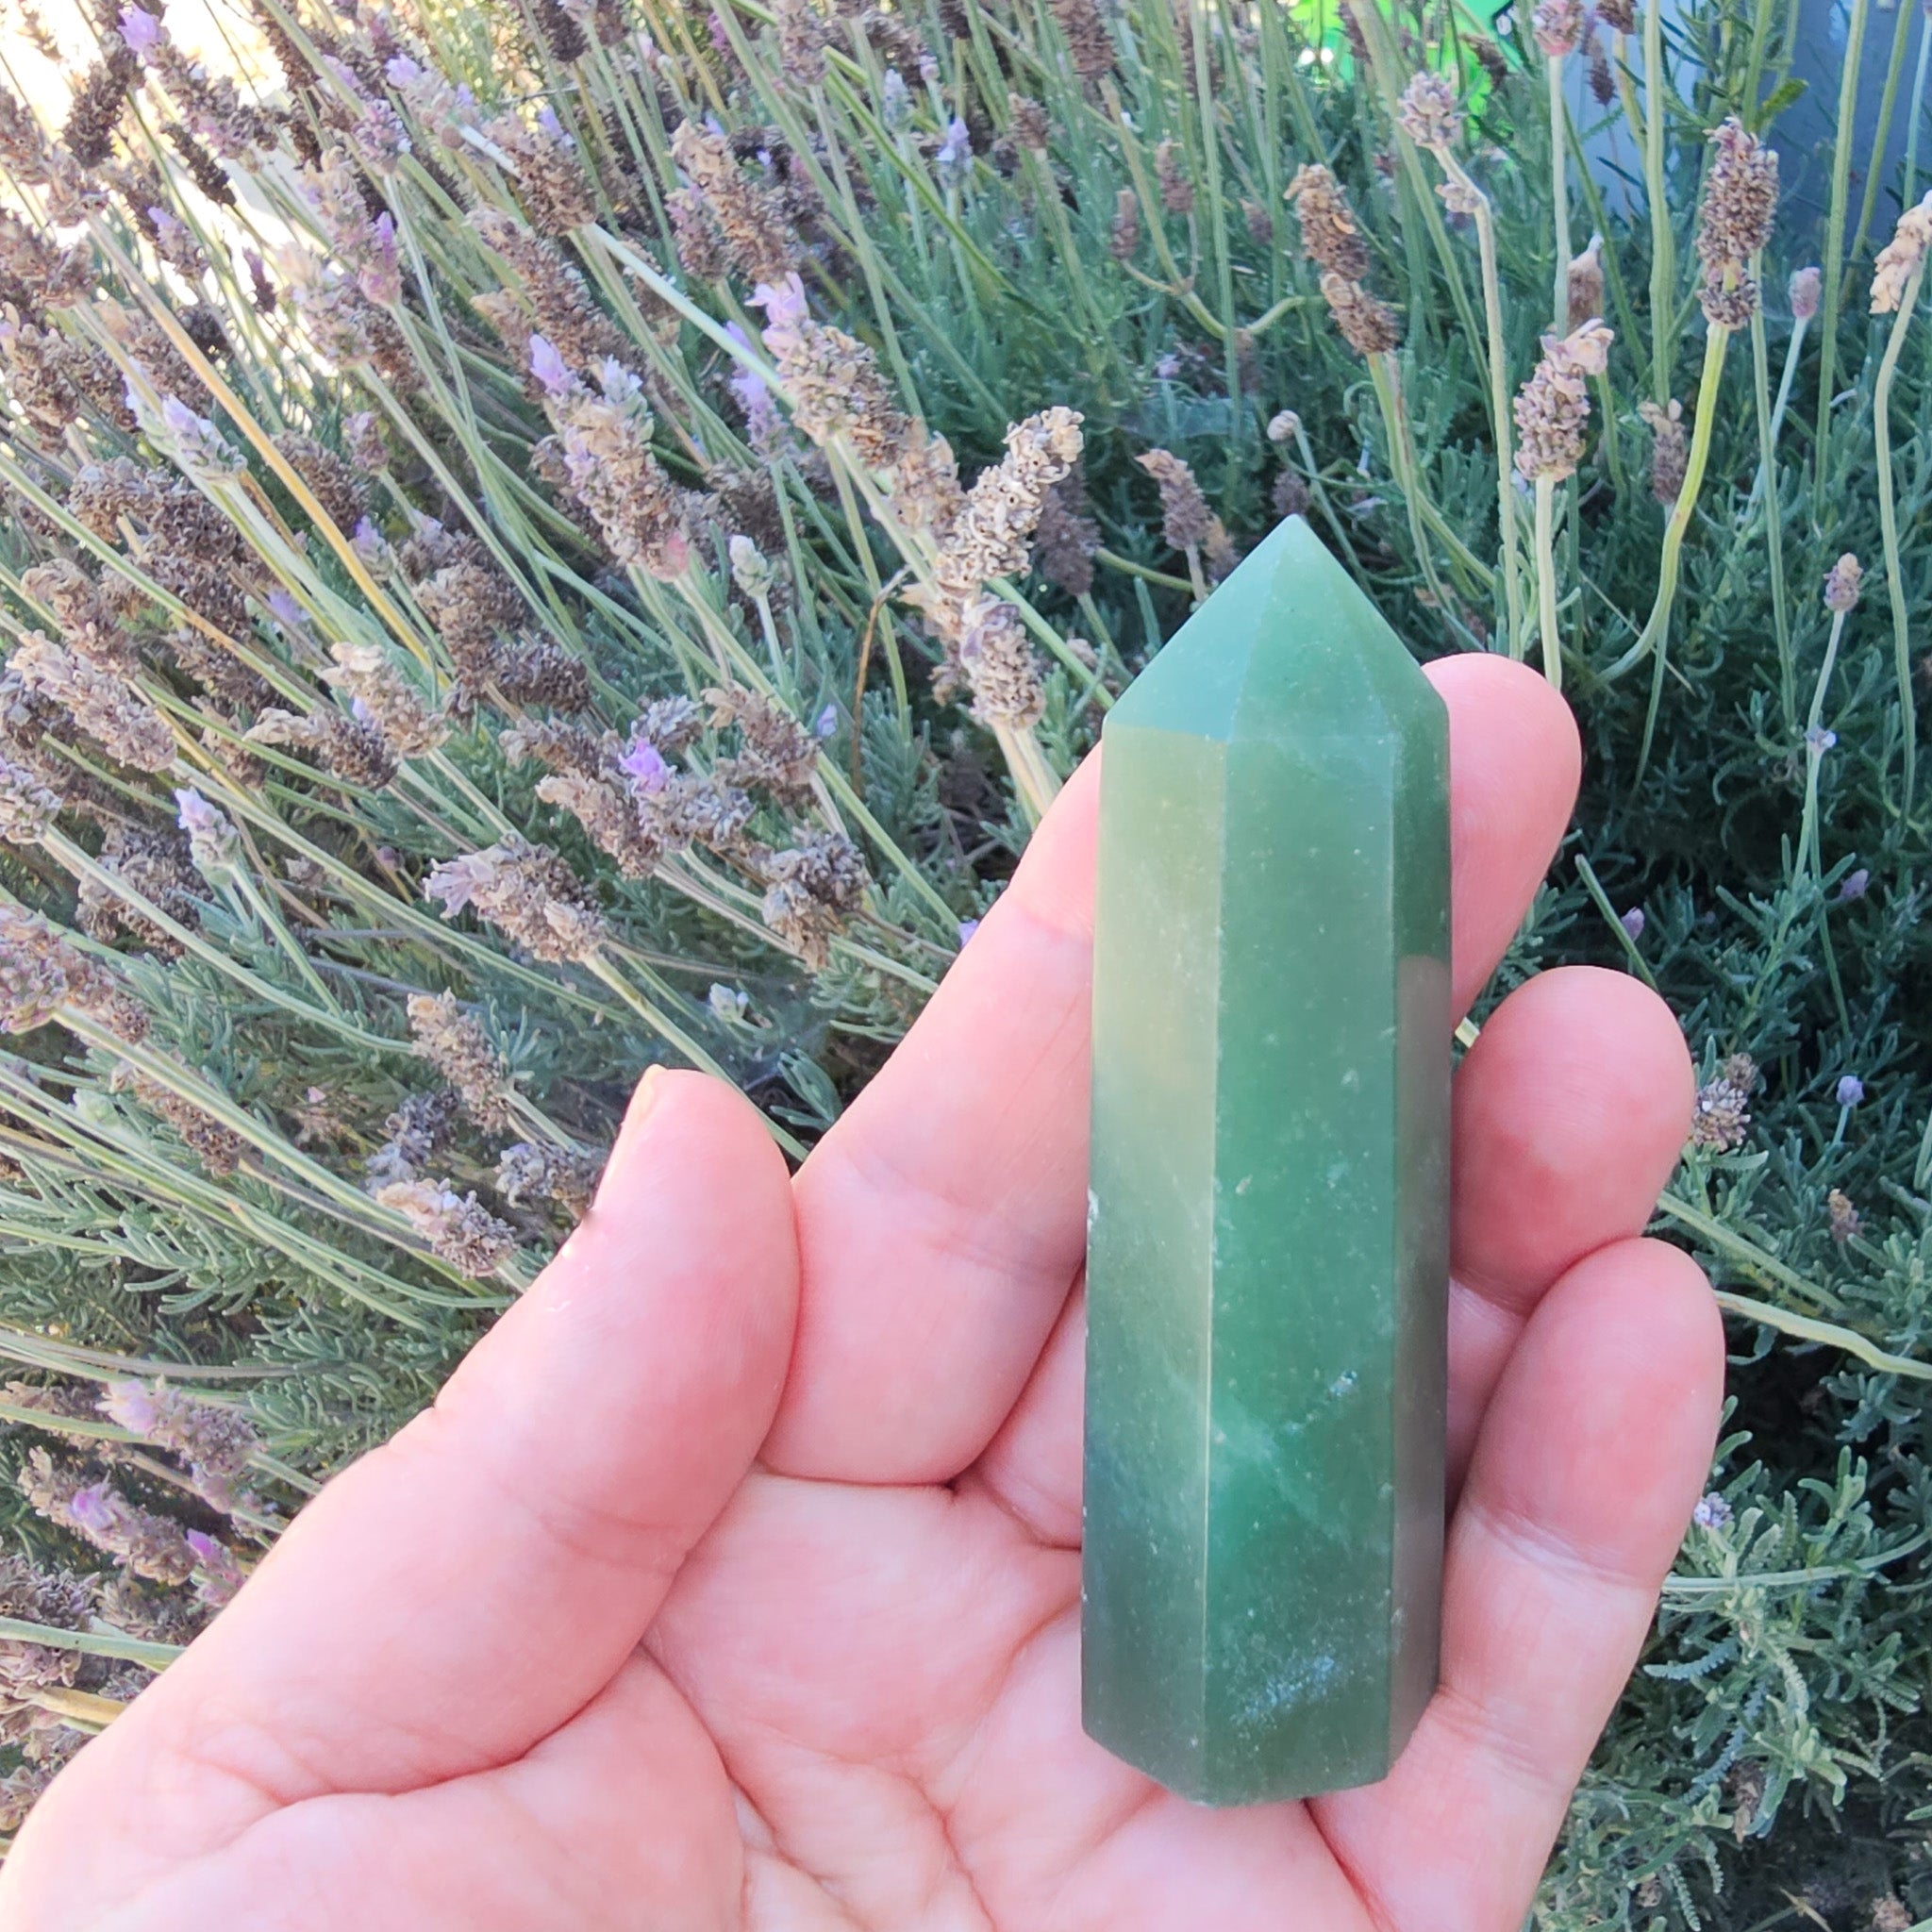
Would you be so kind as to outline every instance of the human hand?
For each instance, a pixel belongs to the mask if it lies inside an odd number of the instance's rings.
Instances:
[[[657,1074],[638,1093],[592,1212],[540,1281],[473,1353],[432,1410],[327,1486],[208,1634],[75,1760],[33,1813],[0,1877],[5,1932],[691,1928],[988,1928],[1505,1932],[1520,1924],[1574,1781],[1632,1664],[1708,1461],[1724,1377],[1720,1320],[1700,1272],[1678,1250],[1639,1238],[1686,1135],[1691,1072],[1671,1014],[1632,978],[1583,968],[1547,972],[1503,1003],[1456,1079],[1449,1528],[1441,1689],[1389,1779],[1309,1803],[1210,1812],[1167,1794],[1083,1737],[1078,1709],[1079,1456],[1091,902],[1096,789],[1091,766],[1069,786],[1013,882],[905,1043],[792,1181],[748,1104],[697,1074]],[[1430,668],[1452,714],[1456,992],[1466,1007],[1513,933],[1570,814],[1578,756],[1569,716],[1541,679],[1506,660],[1466,657]]]

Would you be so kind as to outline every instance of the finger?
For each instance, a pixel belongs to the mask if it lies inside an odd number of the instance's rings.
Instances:
[[[1566,1269],[1597,1249],[1641,1232],[1682,1146],[1693,1090],[1690,1061],[1675,1022],[1660,999],[1629,976],[1585,967],[1544,973],[1513,992],[1491,1017],[1457,1074],[1453,1118],[1455,1192],[1449,1338],[1448,1464],[1453,1493],[1498,1378],[1539,1298]],[[1078,1542],[1080,1524],[1081,1301],[1074,1298],[1018,1402],[974,1473],[1008,1508],[1043,1540],[1067,1547]]]
[[[897,1053],[808,1160],[795,1182],[804,1274],[794,1365],[766,1457],[788,1473],[882,1482],[950,1479],[982,1450],[1024,1387],[1079,1267],[1085,1245],[1089,1024],[1097,763],[1090,759],[1048,815],[1015,878]],[[1470,657],[1429,667],[1450,712],[1457,999],[1466,1006],[1508,943],[1567,822],[1577,780],[1577,744],[1570,714],[1541,678],[1507,659]]]
[[[1448,1466],[1453,1494],[1498,1378],[1537,1301],[1562,1273],[1599,1247],[1641,1233],[1683,1148],[1694,1094],[1694,1075],[1677,1022],[1660,998],[1632,977],[1596,968],[1552,970],[1524,984],[1500,1006],[1459,1067],[1454,1091],[1454,1166]]]
[[[1438,660],[1424,669],[1450,713],[1453,1005],[1458,1019],[1476,999],[1517,932],[1568,826],[1580,781],[1581,751],[1574,717],[1542,675],[1509,658],[1474,654]]]
[[[1068,1299],[1021,1395],[979,1460],[958,1481],[961,1490],[982,1487],[1038,1541],[1054,1548],[1075,1549],[1082,1542],[1083,1442],[1086,1333],[1086,1295],[1083,1282]]]
[[[1528,1907],[1575,1782],[1631,1671],[1711,1457],[1722,1394],[1724,1346],[1714,1299],[1696,1266],[1676,1248],[1639,1240],[1602,1250],[1569,1272],[1538,1307],[1486,1419],[1446,1554],[1441,1687],[1391,1775],[1379,1785],[1318,1800],[1313,1810],[1330,1846],[1363,1890],[1378,1924],[1451,1932],[1518,1924]]]
[[[278,1806],[330,1790],[390,1791],[426,1785],[511,1759],[588,1703],[634,1647],[683,1557],[744,1475],[774,1412],[788,1357],[795,1296],[795,1257],[785,1167],[749,1104],[718,1082],[678,1073],[654,1075],[639,1092],[591,1214],[538,1283],[470,1356],[429,1412],[327,1486],[213,1627],[112,1727],[101,1754],[158,1754],[152,1837],[178,1857]]]

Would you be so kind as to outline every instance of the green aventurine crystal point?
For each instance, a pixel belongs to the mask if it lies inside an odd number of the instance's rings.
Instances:
[[[1436,1685],[1442,1539],[1451,1039],[1446,710],[1398,639],[1302,521],[1291,518],[1267,538],[1166,646],[1111,711],[1105,725],[1095,941],[1083,1603],[1084,1723],[1091,1736],[1177,1793],[1212,1804],[1254,1804],[1371,1782],[1387,1774]]]

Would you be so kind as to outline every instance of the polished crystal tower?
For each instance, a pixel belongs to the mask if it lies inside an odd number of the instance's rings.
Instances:
[[[1451,1021],[1446,709],[1399,640],[1301,519],[1288,519],[1216,591],[1115,706],[1105,724],[1095,944],[1083,1602],[1083,1720],[1092,1737],[1179,1794],[1212,1804],[1254,1804],[1374,1781],[1388,1772],[1436,1684],[1442,1541]]]

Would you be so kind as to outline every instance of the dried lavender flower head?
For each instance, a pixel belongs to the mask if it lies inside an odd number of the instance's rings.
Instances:
[[[1594,319],[1564,338],[1544,336],[1542,358],[1517,396],[1513,410],[1520,439],[1515,459],[1517,471],[1529,480],[1559,480],[1574,474],[1582,457],[1583,430],[1589,413],[1588,376],[1604,374],[1614,333]]]
[[[1688,437],[1682,422],[1682,404],[1674,397],[1666,408],[1647,400],[1640,406],[1639,414],[1654,433],[1650,483],[1654,498],[1668,508],[1675,505],[1688,473]]]
[[[1712,326],[1738,328],[1747,325],[1757,308],[1757,290],[1748,265],[1768,241],[1777,204],[1778,165],[1776,152],[1748,132],[1734,115],[1711,131],[1709,140],[1717,151],[1707,176],[1695,245],[1705,275],[1699,301]]]
[[[1195,200],[1194,188],[1182,167],[1178,143],[1172,139],[1166,139],[1158,144],[1155,153],[1157,181],[1163,208],[1167,213],[1184,217],[1193,210]]]
[[[1163,513],[1163,540],[1175,550],[1198,549],[1207,542],[1213,517],[1190,464],[1168,450],[1157,447],[1137,457],[1137,464],[1154,477],[1158,488]]]
[[[203,873],[223,871],[232,864],[239,841],[231,821],[192,788],[175,791],[177,825],[188,836],[192,861]]]
[[[1606,281],[1603,260],[1604,239],[1601,234],[1592,234],[1588,246],[1569,262],[1567,272],[1567,325],[1572,332],[1604,314]]]
[[[1788,296],[1793,319],[1802,323],[1809,322],[1817,313],[1822,300],[1822,272],[1818,266],[1807,266],[1793,272],[1788,285]]]
[[[1441,152],[1454,146],[1460,134],[1464,117],[1454,88],[1445,76],[1426,69],[1412,76],[1398,103],[1397,119],[1404,132],[1420,146]]]
[[[1932,242],[1932,190],[1917,205],[1902,213],[1892,237],[1881,252],[1874,266],[1870,305],[1873,314],[1896,312],[1900,308],[1909,282],[1924,269]]]
[[[402,1215],[434,1253],[469,1278],[485,1279],[516,1252],[515,1231],[483,1208],[474,1191],[459,1196],[447,1180],[390,1182],[376,1190],[375,1199]]]
[[[1532,14],[1532,31],[1539,47],[1548,58],[1558,59],[1574,53],[1581,43],[1585,25],[1582,0],[1541,0]]]
[[[1826,609],[1836,614],[1849,613],[1860,601],[1862,567],[1857,556],[1848,552],[1841,555],[1825,577],[1823,597]]]
[[[1341,333],[1356,352],[1367,359],[1394,351],[1401,338],[1393,311],[1358,283],[1330,272],[1321,277],[1320,290]]]
[[[1294,208],[1300,224],[1304,255],[1327,272],[1347,281],[1359,282],[1369,272],[1371,258],[1341,187],[1328,167],[1318,164],[1304,164],[1286,189],[1285,197]]]
[[[727,547],[729,564],[734,582],[744,594],[762,603],[770,598],[774,586],[774,574],[771,564],[750,536],[740,533],[729,536]]]
[[[1750,1123],[1749,1102],[1758,1078],[1757,1066],[1748,1055],[1737,1054],[1728,1058],[1715,1078],[1698,1088],[1689,1132],[1690,1144],[1719,1153],[1732,1152],[1742,1146],[1748,1137]]]

